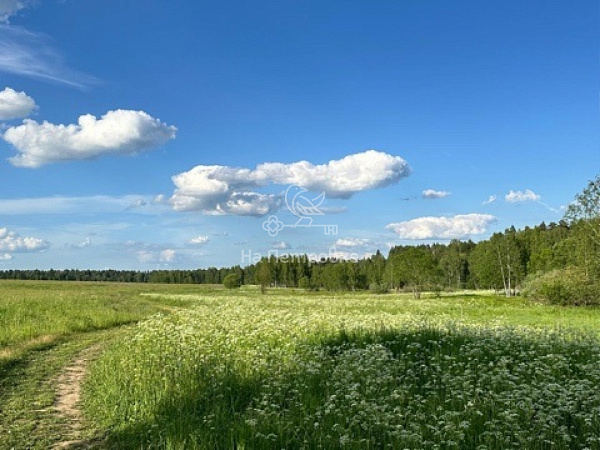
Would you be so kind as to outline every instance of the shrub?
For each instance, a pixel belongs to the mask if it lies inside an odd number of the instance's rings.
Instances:
[[[240,286],[240,278],[238,275],[234,274],[229,274],[223,279],[223,283],[224,287],[228,289],[232,289],[239,288]]]
[[[522,291],[523,295],[532,298],[546,301],[551,304],[560,305],[586,306],[589,305],[600,305],[600,285],[588,281],[581,267],[555,270],[542,274],[537,274],[528,278]]]

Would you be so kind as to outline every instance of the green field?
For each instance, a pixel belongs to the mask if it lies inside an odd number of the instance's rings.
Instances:
[[[198,286],[0,282],[0,365],[0,448],[47,448],[63,443],[65,448],[269,449],[274,448],[543,449],[600,448],[600,309],[554,307],[485,293],[469,292],[415,300],[403,294],[320,293],[272,289],[265,296],[250,288],[234,291]],[[75,408],[82,413],[76,424],[54,407],[60,396],[60,376],[85,349],[92,349],[81,382],[81,397]]]

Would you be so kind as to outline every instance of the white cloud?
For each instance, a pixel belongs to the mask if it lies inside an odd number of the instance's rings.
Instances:
[[[208,243],[209,241],[209,237],[205,235],[200,235],[198,236],[193,238],[188,241],[189,244],[196,245],[204,245]]]
[[[11,252],[18,252],[37,251],[47,249],[50,244],[46,241],[38,238],[30,237],[22,237],[14,231],[10,231],[5,227],[0,228],[0,251]]]
[[[276,243],[272,244],[272,248],[275,249],[280,250],[291,249],[291,245],[287,242],[285,241],[281,241],[279,242],[274,242]]]
[[[282,196],[274,194],[263,194],[252,191],[272,184],[283,185],[299,185],[309,190],[319,192],[324,191],[330,198],[350,198],[354,193],[386,186],[397,182],[410,174],[410,168],[404,159],[374,150],[370,150],[365,152],[349,155],[339,160],[333,160],[326,164],[317,165],[304,161],[288,164],[271,162],[260,164],[254,169],[223,166],[207,166],[201,165],[172,177],[176,189],[170,201],[174,209],[180,211],[201,211],[207,214],[229,214],[258,216],[268,214],[280,208],[282,204]]]
[[[98,83],[96,78],[76,71],[69,68],[65,65],[61,54],[54,49],[50,43],[51,39],[42,34],[31,32],[21,27],[0,24],[0,71],[18,75],[30,77],[79,88]],[[12,1],[4,2],[4,8],[0,10],[0,22],[7,22],[8,16],[17,11],[10,5],[23,4],[26,2]]]
[[[341,238],[336,241],[334,245],[337,247],[348,248],[361,247],[371,245],[372,241],[370,239],[352,238]]]
[[[493,195],[490,195],[488,199],[482,203],[485,205],[494,203],[497,199],[497,196]]]
[[[142,199],[138,199],[134,201],[133,201],[128,208],[129,209],[134,209],[141,208],[148,205],[148,203],[146,200]]]
[[[7,120],[25,117],[37,108],[35,101],[24,92],[18,92],[7,86],[3,91],[0,91],[0,120]]]
[[[0,0],[0,23],[8,23],[10,17],[18,12],[18,11],[27,7],[32,3],[32,1],[22,0]]]
[[[176,256],[176,251],[172,249],[164,249],[166,250],[162,250],[159,254],[159,261],[168,263],[173,262]]]
[[[150,251],[142,250],[137,252],[137,254],[138,260],[142,263],[147,263],[154,262],[156,257],[154,253]]]
[[[12,255],[8,253],[3,253],[5,254],[0,254],[0,261],[8,261],[13,259],[13,257]]]
[[[324,191],[329,198],[348,198],[357,192],[383,187],[392,184],[409,175],[410,169],[406,161],[400,157],[373,150],[349,155],[339,160],[331,160],[328,164],[314,165],[306,160],[290,164],[276,163],[265,163],[258,166],[253,175],[257,180],[270,181],[276,184],[293,184],[301,186],[309,190],[319,192]]]
[[[254,192],[234,192],[226,201],[218,205],[216,209],[219,213],[248,216],[262,216],[277,210],[281,207],[283,200],[280,195],[268,194],[262,194]]]
[[[80,116],[77,125],[55,125],[46,121],[39,123],[30,119],[24,120],[22,125],[8,128],[3,135],[3,139],[14,146],[18,154],[8,160],[14,165],[20,167],[35,168],[54,162],[92,159],[106,155],[131,155],[156,147],[175,137],[177,129],[173,126],[169,126],[142,111],[122,110],[108,111],[99,119],[89,114]]]
[[[160,195],[156,195],[152,201],[152,203],[157,204],[162,204],[166,202],[167,200],[166,196],[162,194],[158,194]]]
[[[83,248],[88,247],[92,245],[92,241],[90,237],[88,237],[78,244],[77,245],[78,248]]]
[[[164,263],[170,263],[174,261],[176,257],[176,251],[172,249],[164,249],[164,250],[157,252],[146,250],[141,250],[136,252],[138,259],[141,263],[157,263],[155,262]]]
[[[176,190],[170,201],[176,211],[202,211],[207,214],[218,215],[225,214],[248,215],[264,215],[276,210],[281,206],[282,200],[281,195],[269,194],[262,194],[245,190],[251,187],[257,187],[261,184],[251,179],[252,171],[248,169],[236,168],[224,166],[196,166],[191,170],[172,177]]]
[[[437,199],[446,197],[450,195],[451,193],[447,191],[439,191],[431,189],[427,189],[422,191],[422,197],[426,199]]]
[[[323,214],[328,215],[340,214],[344,213],[348,210],[346,206],[326,206],[320,205],[319,209]]]
[[[469,214],[465,215],[458,215],[451,217],[423,217],[411,220],[387,225],[386,228],[393,231],[404,239],[444,239],[465,238],[473,235],[482,234],[486,232],[489,225],[497,220],[494,216],[483,214]]]
[[[524,192],[520,191],[516,191],[510,190],[510,192],[505,195],[505,200],[510,203],[516,203],[530,201],[536,201],[536,202],[541,200],[541,196],[528,189],[527,188]]]

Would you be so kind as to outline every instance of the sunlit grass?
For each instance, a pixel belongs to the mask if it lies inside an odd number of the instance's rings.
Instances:
[[[553,448],[599,448],[600,430],[600,346],[597,335],[600,311],[552,308],[518,299],[474,295],[414,300],[404,295],[377,296],[364,294],[302,294],[278,291],[263,297],[252,292],[230,293],[220,290],[212,295],[183,296],[194,308],[145,320],[95,362],[86,384],[86,413],[109,432],[109,442],[117,448],[354,448],[454,448],[458,449]],[[170,302],[181,297],[162,293],[152,297]]]
[[[7,281],[1,280],[0,285],[0,351],[4,350],[4,354],[8,354],[12,351],[5,347],[28,343],[35,345],[37,340],[48,340],[71,333],[104,329],[139,320],[171,305],[184,305],[186,300],[176,299],[170,302],[157,302],[140,294],[150,289],[157,291],[165,290],[168,286],[133,285],[106,283]],[[198,292],[200,288],[192,286],[170,286],[170,292]]]

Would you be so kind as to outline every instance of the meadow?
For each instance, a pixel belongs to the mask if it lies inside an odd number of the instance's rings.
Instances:
[[[251,288],[231,291],[216,287],[194,286],[2,282],[2,319],[7,323],[44,322],[41,334],[30,332],[5,341],[1,349],[21,348],[19,353],[5,352],[0,374],[0,448],[60,448],[171,449],[305,449],[320,448],[375,449],[588,449],[600,448],[600,309],[551,306],[477,292],[425,296],[418,301],[405,294],[331,293],[270,289],[265,296]],[[52,408],[56,400],[56,379],[82,350],[98,347],[87,366],[78,407],[82,413],[81,426],[74,428]],[[21,296],[30,315],[10,322]],[[46,334],[58,337],[52,342],[27,346]],[[91,319],[76,321],[85,312]]]
[[[88,347],[102,345],[112,339],[118,339],[129,325],[163,311],[169,311],[187,306],[186,300],[158,300],[140,295],[150,289],[154,292],[197,292],[197,288],[190,286],[144,285],[110,283],[91,283],[36,281],[1,281],[0,282],[0,449],[40,448],[47,449],[70,434],[67,420],[55,412],[57,379],[69,362]]]
[[[267,296],[246,292],[185,296],[155,294],[150,297],[167,300],[184,299],[194,303],[189,309],[143,321],[129,331],[128,338],[115,342],[92,365],[86,383],[85,412],[104,429],[108,429],[107,445],[116,448],[166,448],[173,449],[236,448],[260,449],[283,448],[328,448],[493,449],[600,448],[600,345],[597,337],[599,310],[559,308],[477,293],[416,300],[404,295],[324,294],[272,291]]]

